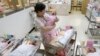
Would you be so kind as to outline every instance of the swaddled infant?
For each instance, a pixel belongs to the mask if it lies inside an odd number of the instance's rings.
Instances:
[[[31,40],[33,39],[30,39],[26,40],[19,46],[13,51],[7,56],[29,56],[35,53],[36,47],[36,41]]]
[[[30,40],[26,40],[22,43],[24,44],[29,45],[36,45],[37,41],[36,40],[28,39]]]
[[[44,33],[44,36],[46,40],[46,42],[50,42],[53,38],[53,37],[57,35],[57,30],[55,28],[51,30]],[[44,25],[49,26],[54,26],[58,20],[56,16],[54,15],[49,15],[46,19],[46,24]]]
[[[92,53],[96,52],[96,50],[93,46],[94,42],[92,40],[88,40],[87,43],[86,47],[87,53]]]
[[[0,50],[1,50],[6,47],[9,43],[8,42],[7,43],[8,39],[3,39],[0,43]]]
[[[58,20],[56,16],[52,15],[48,16],[46,25],[47,25],[51,26],[55,24],[57,20]]]

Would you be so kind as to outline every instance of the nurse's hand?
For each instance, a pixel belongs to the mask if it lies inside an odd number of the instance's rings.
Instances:
[[[56,16],[55,22],[58,22],[59,20]]]
[[[43,31],[50,31],[56,27],[55,23],[54,25],[50,26],[46,26],[42,27]]]
[[[54,25],[53,24],[52,28],[53,30],[56,26],[55,22]]]

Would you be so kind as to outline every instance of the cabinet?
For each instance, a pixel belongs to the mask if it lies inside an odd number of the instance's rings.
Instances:
[[[71,9],[71,0],[59,0],[61,1],[57,0],[52,0],[54,1],[50,1],[50,4],[49,2],[48,7],[52,7],[56,9],[57,16],[58,15],[68,15]]]
[[[82,13],[85,14],[86,14],[87,7],[89,0],[83,0],[82,3]]]

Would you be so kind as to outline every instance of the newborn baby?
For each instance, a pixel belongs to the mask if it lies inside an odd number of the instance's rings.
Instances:
[[[92,48],[87,48],[87,53],[92,53],[96,52],[96,50],[93,46]]]
[[[37,49],[36,45],[36,41],[34,41],[30,39],[26,40],[25,40],[23,44],[22,44],[9,54],[8,56],[30,56],[35,53],[36,49]]]
[[[5,39],[1,41],[0,44],[0,50],[1,50],[6,47],[9,43],[7,41],[9,40]]]
[[[46,40],[44,41],[49,42],[56,36],[57,36],[57,29],[53,29],[44,33],[44,36]],[[49,26],[54,26],[58,20],[56,16],[52,15],[49,15],[46,19],[46,25]]]
[[[36,45],[37,41],[33,40],[29,39],[31,40],[25,40],[23,44],[30,45]]]
[[[49,15],[46,20],[47,21],[46,25],[53,26],[51,25],[55,25],[55,24],[58,20],[56,16],[52,15]]]
[[[88,40],[87,43],[86,47],[87,53],[92,53],[96,52],[96,50],[93,46],[93,42],[94,43],[92,40]]]

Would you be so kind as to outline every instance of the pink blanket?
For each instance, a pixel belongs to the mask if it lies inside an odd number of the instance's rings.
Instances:
[[[4,10],[4,9],[0,4],[0,12],[3,12]]]
[[[44,33],[45,40],[48,44],[54,37],[55,36],[57,36],[57,30],[56,29],[52,29],[52,30]],[[54,25],[56,21],[54,20],[56,20],[56,16],[51,15],[48,17],[49,18],[45,20],[47,21],[46,24],[48,26],[53,26]]]

